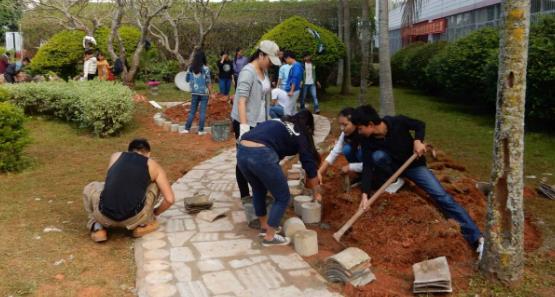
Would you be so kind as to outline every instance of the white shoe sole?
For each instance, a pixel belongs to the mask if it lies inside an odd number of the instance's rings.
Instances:
[[[402,188],[405,182],[402,178],[398,178],[397,180],[386,188],[385,191],[386,192],[390,194],[394,194]]]

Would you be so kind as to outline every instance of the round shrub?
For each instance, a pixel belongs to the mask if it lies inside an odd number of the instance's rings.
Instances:
[[[406,57],[410,57],[404,61],[404,71],[408,84],[412,87],[418,88],[432,92],[438,87],[435,83],[435,79],[427,77],[425,70],[431,59],[439,53],[447,44],[446,42],[436,42],[432,43],[426,43],[417,47]]]
[[[472,100],[476,100],[484,102],[494,102],[496,93],[497,65],[499,41],[498,31],[493,28],[484,28],[473,32],[467,36],[447,46],[434,57],[432,58],[425,71],[428,77],[435,79],[443,94],[456,99]]]
[[[17,171],[22,169],[25,164],[22,159],[22,153],[24,148],[29,142],[28,134],[23,125],[25,120],[25,117],[23,111],[12,104],[5,102],[0,102],[0,172]]]
[[[277,43],[280,49],[287,49],[299,55],[306,53],[312,53],[313,62],[317,65],[333,64],[345,55],[345,48],[343,44],[334,33],[324,28],[311,23],[307,20],[298,16],[294,16],[287,19],[263,35],[260,40],[271,40]],[[318,45],[318,41],[307,31],[307,27],[319,33],[321,41],[324,45],[325,49],[323,53],[317,54]]]
[[[50,71],[55,73],[63,78],[73,77],[79,73],[79,69],[82,67],[84,50],[82,46],[82,40],[85,35],[84,31],[72,30],[65,30],[54,35],[43,45],[39,48],[30,65],[30,70],[35,74],[44,74]],[[139,30],[131,26],[122,26],[119,30],[120,35],[123,40],[128,57],[132,54],[136,47],[140,36]],[[95,33],[98,49],[105,53],[108,58],[107,51],[107,43],[110,31],[108,28],[99,28]],[[117,54],[119,50],[118,42],[114,42],[114,47]]]
[[[417,42],[411,44],[395,53],[391,58],[391,64],[392,78],[394,82],[399,84],[408,85],[410,80],[412,79],[408,74],[408,62],[413,59],[414,56],[418,49],[425,45],[423,42]]]

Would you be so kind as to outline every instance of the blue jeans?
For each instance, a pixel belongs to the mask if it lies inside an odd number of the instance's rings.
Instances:
[[[276,118],[280,118],[284,116],[284,109],[281,105],[277,104],[273,106],[272,106],[269,111],[269,115],[272,119]]]
[[[237,160],[238,166],[241,172],[245,177],[252,188],[253,194],[252,198],[256,216],[261,217],[266,216],[267,212],[266,207],[266,195],[269,190],[275,200],[274,201],[268,217],[268,225],[274,228],[278,228],[289,203],[290,195],[287,179],[285,176],[279,163],[279,158],[277,154],[273,149],[266,147],[248,147],[238,144],[237,155]]]
[[[362,157],[363,157],[362,153],[362,149],[359,147],[358,149],[354,150],[353,150],[351,145],[349,144],[344,144],[342,151],[343,154],[349,163],[357,163],[362,162]]]
[[[190,130],[199,104],[200,103],[199,126],[198,131],[203,132],[204,130],[205,120],[208,101],[208,95],[192,95],[191,107],[185,127],[186,130]]]
[[[220,78],[219,81],[219,87],[220,93],[227,96],[229,94],[231,86],[231,79],[224,79]]]
[[[462,234],[469,244],[474,248],[477,244],[478,240],[482,235],[480,231],[466,211],[448,194],[434,175],[426,166],[419,166],[415,167],[408,167],[402,175],[412,181],[426,192],[437,205],[444,215],[448,218],[456,220],[460,224]],[[394,172],[391,158],[386,152],[378,150],[373,152],[372,157],[373,163],[382,170],[390,177]]]
[[[306,83],[303,87],[303,92],[302,97],[300,102],[300,106],[301,110],[306,108],[305,107],[305,101],[308,91],[311,95],[313,99],[314,107],[314,112],[319,112],[319,105],[317,95],[317,89],[315,84],[306,85]]]

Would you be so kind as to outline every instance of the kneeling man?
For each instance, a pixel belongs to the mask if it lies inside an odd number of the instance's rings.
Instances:
[[[91,239],[96,242],[102,242],[107,240],[107,233],[106,228],[121,227],[131,230],[134,237],[140,237],[157,229],[159,225],[155,218],[169,208],[174,202],[174,195],[165,172],[158,163],[150,158],[150,145],[146,139],[135,139],[129,144],[127,152],[115,152],[111,157],[105,182],[93,182],[84,187],[84,207],[88,214],[87,228],[91,231]],[[160,198],[160,192],[165,199]],[[159,206],[155,207],[162,200]]]
[[[390,177],[415,152],[419,157],[400,175],[410,180],[425,191],[436,204],[444,215],[455,220],[459,223],[462,234],[466,240],[479,254],[480,259],[483,249],[484,239],[479,229],[465,210],[448,194],[434,175],[426,166],[426,161],[423,155],[426,151],[426,147],[424,143],[425,129],[425,123],[405,116],[387,116],[382,119],[372,106],[367,105],[356,108],[351,121],[357,126],[359,134],[362,135],[363,163],[363,170],[362,181],[363,195],[361,203],[364,208],[368,208],[368,195],[372,187],[372,175],[375,171]],[[410,134],[414,130],[414,137]]]

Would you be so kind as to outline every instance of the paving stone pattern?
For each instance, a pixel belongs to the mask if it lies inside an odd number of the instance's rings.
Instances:
[[[135,256],[137,267],[137,292],[139,297],[164,297],[185,296],[189,297],[228,296],[251,297],[303,296],[324,297],[341,295],[329,291],[324,278],[307,264],[290,246],[270,247],[266,248],[262,247],[256,231],[247,227],[245,214],[241,205],[235,179],[235,149],[230,149],[217,156],[198,165],[177,181],[172,186],[176,196],[176,204],[158,218],[161,224],[160,229],[135,241]],[[184,200],[198,194],[207,194],[214,203],[213,209],[228,209],[225,217],[210,223],[185,213]],[[329,133],[331,123],[324,117],[316,116],[316,143],[322,142]]]

